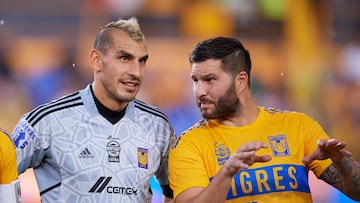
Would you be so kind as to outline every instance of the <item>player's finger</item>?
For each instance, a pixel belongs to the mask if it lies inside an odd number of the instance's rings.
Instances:
[[[262,142],[254,141],[256,142],[252,142],[244,144],[240,147],[238,151],[251,151],[256,150],[256,151],[260,149],[261,148],[267,148],[267,144],[263,142]]]
[[[328,142],[328,144],[333,145],[335,145],[339,143],[340,142],[336,139],[330,139],[326,142]]]
[[[340,151],[343,156],[349,157],[353,155],[352,154],[351,152],[344,149],[343,149],[341,150]]]
[[[247,169],[251,166],[250,165],[244,162],[239,162],[238,166],[237,167],[241,169]]]
[[[241,169],[246,169],[252,164],[251,157],[252,152],[243,152],[241,153],[235,153],[229,158],[228,163],[229,161],[228,166]]]
[[[319,149],[327,151],[325,150],[327,150],[331,148],[339,149],[341,149],[342,144],[339,145],[339,148],[335,147],[340,143],[338,140],[334,139],[327,140],[321,139],[319,140],[318,141],[318,145]]]
[[[302,160],[302,162],[306,165],[310,164],[312,161],[316,159],[317,155],[314,153],[313,153],[309,155],[304,157]]]
[[[246,151],[241,152],[236,152],[231,156],[235,159],[244,160],[244,159],[248,159],[253,156],[255,155],[255,151]]]
[[[342,141],[340,141],[336,139],[331,139],[327,141],[327,147],[333,147],[337,149],[341,149],[345,147],[346,145],[346,143]]]
[[[261,156],[256,156],[252,157],[252,160],[255,162],[253,163],[258,162],[267,162],[271,160],[273,158],[269,155],[263,155]]]
[[[344,142],[340,142],[336,144],[335,147],[337,149],[342,149],[346,147],[346,143]]]
[[[319,147],[320,148],[321,148],[325,147],[328,143],[328,141],[323,139],[319,139],[317,142],[317,143]]]

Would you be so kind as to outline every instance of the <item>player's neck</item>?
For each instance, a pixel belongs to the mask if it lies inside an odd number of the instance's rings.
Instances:
[[[250,125],[254,122],[255,122],[258,117],[260,109],[259,108],[256,104],[255,102],[249,102],[248,104],[242,105],[241,106],[233,116],[223,119],[217,119],[216,121],[221,124],[224,125],[234,127],[238,127]]]

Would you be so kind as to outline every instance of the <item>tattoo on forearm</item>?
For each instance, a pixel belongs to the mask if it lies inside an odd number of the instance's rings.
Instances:
[[[334,164],[333,164],[329,166],[320,177],[320,179],[324,180],[324,181],[338,189],[342,191],[343,191],[344,188],[343,183],[341,180],[340,174],[338,172]]]
[[[356,161],[353,159],[347,159],[350,161],[343,161],[347,164],[343,164],[346,165],[346,169],[344,172],[345,174],[349,174],[349,181],[350,183],[353,187],[355,191],[357,191],[358,194],[360,190],[360,163]],[[359,193],[358,195],[360,195]]]
[[[335,164],[330,165],[324,172],[320,177],[320,179],[324,180],[324,181],[338,189],[349,196],[356,199],[360,199],[360,164],[354,160],[350,158],[345,158],[341,160],[341,162],[335,165]]]

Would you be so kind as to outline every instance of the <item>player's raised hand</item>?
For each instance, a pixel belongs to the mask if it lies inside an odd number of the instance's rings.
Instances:
[[[327,140],[321,139],[322,140],[318,140],[318,149],[316,150],[311,154],[303,158],[303,163],[306,165],[310,164],[313,160],[325,160],[323,159],[331,158],[333,162],[337,162],[341,160],[344,156],[349,158],[352,154],[348,151],[344,149],[346,145],[346,143],[345,142],[334,139]]]
[[[254,142],[247,143],[243,145],[235,152],[234,152],[226,162],[224,166],[225,167],[227,168],[227,172],[232,176],[236,174],[239,170],[248,168],[252,165],[257,162],[266,162],[271,160],[273,158],[269,155],[256,156],[256,152],[262,148],[266,148],[268,147],[266,143],[256,141]]]

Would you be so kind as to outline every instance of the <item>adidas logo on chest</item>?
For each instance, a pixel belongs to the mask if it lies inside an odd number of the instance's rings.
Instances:
[[[78,156],[78,158],[84,158],[82,159],[89,158],[94,158],[94,154],[93,156],[88,148],[86,148],[82,150]]]

